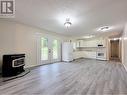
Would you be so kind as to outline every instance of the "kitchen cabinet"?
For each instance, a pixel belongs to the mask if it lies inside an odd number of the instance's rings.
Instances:
[[[76,42],[76,47],[80,47],[80,41],[78,39]]]
[[[91,41],[87,41],[87,45],[85,46],[90,47],[97,47],[97,43],[96,40],[89,40]]]
[[[87,41],[84,41],[84,47],[87,47],[88,46],[87,43],[88,45]]]
[[[103,47],[106,47],[106,39],[100,38],[101,39],[97,39],[97,45],[103,45]]]
[[[79,47],[84,47],[84,40],[80,40],[76,41],[76,46]]]
[[[84,40],[80,40],[80,47],[84,47]]]
[[[103,38],[98,38],[96,39],[92,40],[94,39],[86,40],[77,40],[76,45],[77,48],[78,46],[77,50],[79,51],[75,51],[74,55],[74,59],[81,58],[83,57],[84,58],[97,59],[97,56],[96,58],[98,51],[102,51],[102,50],[106,49],[107,45],[106,47],[107,41],[107,39]],[[83,48],[78,48],[81,47]],[[101,46],[98,46],[99,45]]]
[[[83,43],[83,47],[97,47],[97,43],[96,40],[91,40],[89,41],[84,41]]]
[[[92,59],[96,59],[96,51],[77,51],[73,53],[74,59],[81,58],[87,58]]]
[[[96,52],[94,51],[84,51],[84,56],[83,57],[85,58],[96,59]]]
[[[74,59],[82,58],[84,56],[84,52],[80,51],[77,51],[73,52],[73,55]]]
[[[106,45],[106,39],[100,38],[99,39],[89,40],[77,40],[76,45],[76,47],[98,47],[98,45],[103,45],[104,48]]]

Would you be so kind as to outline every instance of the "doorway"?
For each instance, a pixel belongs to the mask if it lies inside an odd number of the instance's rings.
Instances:
[[[60,59],[60,47],[61,49],[60,45],[60,41],[56,39],[49,38],[43,37],[41,37],[41,64],[53,63],[54,62],[60,61],[61,57]]]
[[[120,61],[120,41],[118,40],[110,40],[110,60]]]

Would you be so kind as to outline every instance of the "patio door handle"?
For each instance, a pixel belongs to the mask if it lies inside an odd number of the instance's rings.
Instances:
[[[49,53],[51,53],[51,49],[49,49]]]

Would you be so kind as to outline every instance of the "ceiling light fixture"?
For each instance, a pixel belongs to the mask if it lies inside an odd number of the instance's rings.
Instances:
[[[114,41],[119,40],[119,38],[113,38]]]
[[[121,38],[113,38],[112,40],[116,41],[117,40],[121,40],[123,38],[119,37]]]
[[[68,28],[73,24],[70,22],[70,18],[67,18],[65,23],[64,24],[66,28]]]
[[[104,26],[99,28],[98,27],[97,31],[100,31],[104,32],[109,30],[113,28],[109,27],[110,26]]]
[[[93,35],[88,35],[83,37],[83,38],[87,39],[92,38],[95,36]]]

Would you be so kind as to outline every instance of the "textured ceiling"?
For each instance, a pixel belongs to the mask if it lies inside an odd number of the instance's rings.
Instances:
[[[81,36],[89,34],[100,34],[95,30],[99,27],[107,25],[109,26],[113,26],[114,28],[109,32],[116,32],[121,30],[123,26],[123,25],[127,20],[127,0],[16,0],[16,18],[15,18],[12,20],[16,21],[27,24],[37,27],[41,28],[54,32],[66,35],[75,36]],[[71,21],[72,21],[72,25],[68,31],[64,26],[65,19],[68,17],[70,17]]]

